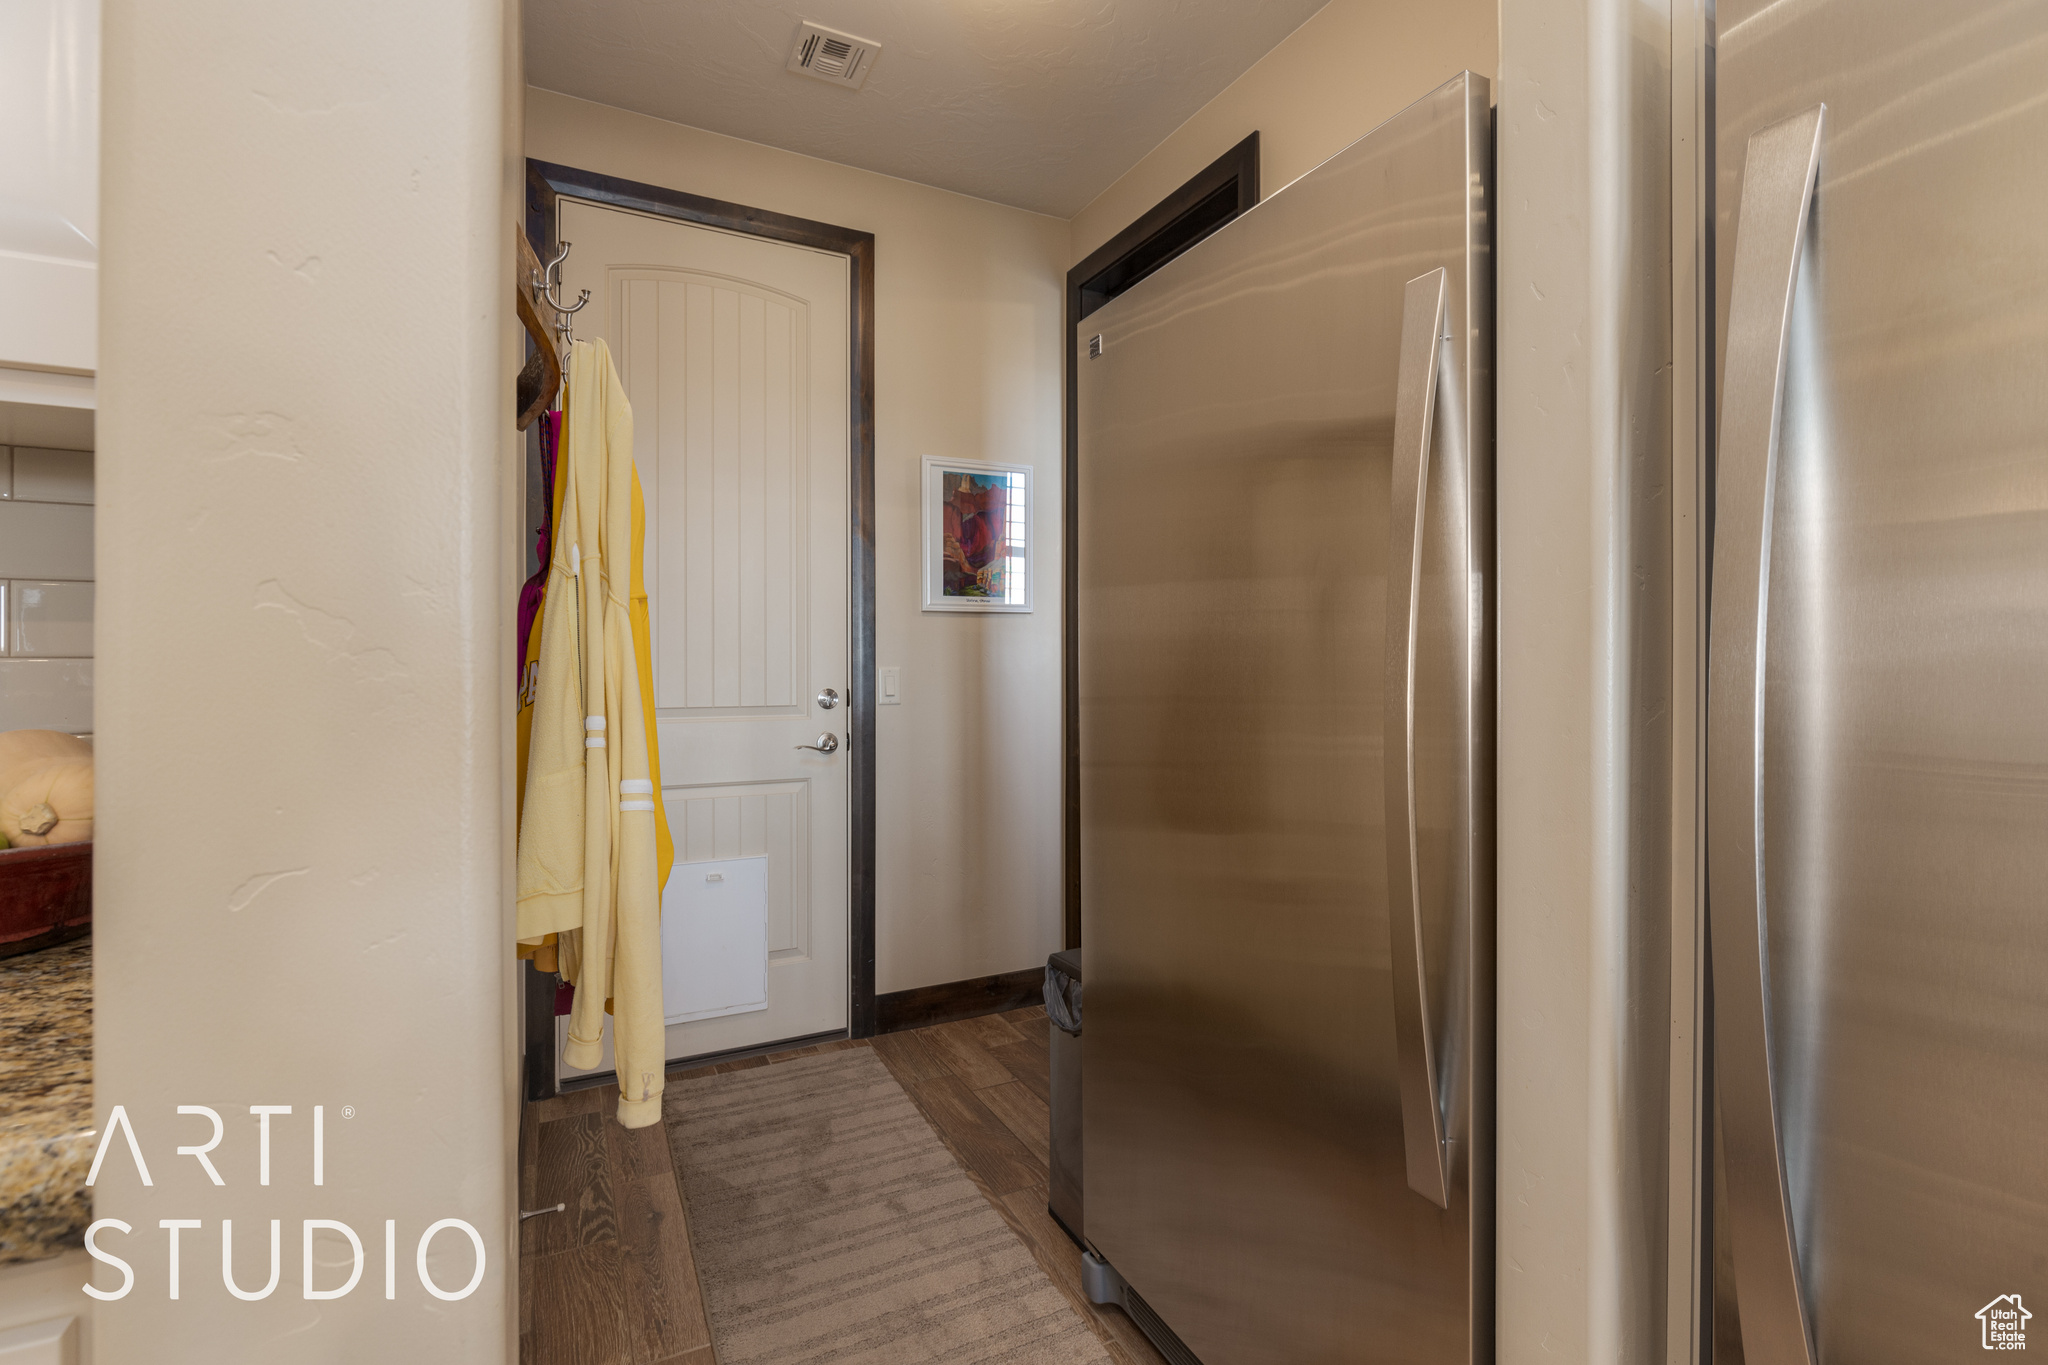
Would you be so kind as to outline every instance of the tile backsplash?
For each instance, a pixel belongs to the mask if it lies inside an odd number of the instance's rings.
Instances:
[[[94,503],[94,461],[92,452],[13,447],[13,476],[12,499],[46,503],[90,505]]]
[[[7,649],[10,657],[89,658],[93,655],[93,581],[10,580],[8,584]]]
[[[86,451],[0,446],[0,729],[48,728],[88,734],[92,729],[93,617],[93,453]]]

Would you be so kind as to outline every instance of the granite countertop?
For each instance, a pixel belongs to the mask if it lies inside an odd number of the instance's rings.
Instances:
[[[48,1258],[81,1244],[92,1214],[90,1195],[85,1183],[92,1156],[92,987],[90,939],[0,960],[0,1264]]]

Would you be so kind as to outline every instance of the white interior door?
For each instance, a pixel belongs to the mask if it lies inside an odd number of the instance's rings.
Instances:
[[[848,1025],[849,817],[849,259],[838,255],[565,198],[560,201],[559,239],[574,244],[563,271],[568,291],[590,289],[591,302],[576,318],[578,335],[609,342],[634,411],[636,460],[646,508],[645,556],[664,799],[678,858],[664,898],[664,945],[763,943],[753,918],[765,915],[765,967],[733,960],[717,1001],[693,999],[706,974],[666,973],[667,1055],[673,1060],[837,1030]],[[759,905],[731,879],[730,859],[766,860]],[[747,917],[728,926],[689,919],[710,913]],[[835,753],[803,749],[831,735]],[[839,700],[828,710],[819,699],[828,688]]]

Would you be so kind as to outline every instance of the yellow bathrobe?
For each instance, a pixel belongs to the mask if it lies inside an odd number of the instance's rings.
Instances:
[[[639,566],[644,517],[634,465],[631,412],[605,344],[576,342],[567,381],[564,485],[542,622],[518,857],[518,938],[528,943],[558,933],[563,974],[576,986],[564,1061],[593,1068],[601,1059],[603,1021],[608,1001],[613,1015],[613,1054],[621,1092],[617,1118],[630,1128],[659,1121],[665,1050],[661,991],[660,896],[668,853],[652,734],[644,586]]]
[[[632,565],[630,612],[640,682],[644,727],[647,738],[651,780],[655,794],[663,791],[653,688],[649,601],[644,581],[644,503],[636,467],[632,487]],[[516,804],[523,815],[534,708],[538,693],[539,660],[546,606],[545,594],[534,615],[518,679],[516,723]],[[552,933],[532,940],[518,940],[516,957],[534,960],[541,971],[552,974],[559,970],[558,936]],[[674,861],[674,847],[663,804],[657,795],[656,822],[658,881],[664,890]],[[554,464],[549,527],[559,526],[567,472],[566,455],[559,455]]]

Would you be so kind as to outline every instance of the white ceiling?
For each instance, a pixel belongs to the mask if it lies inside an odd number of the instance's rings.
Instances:
[[[531,83],[575,96],[1060,217],[1071,217],[1320,7],[1324,0],[740,0],[526,0],[525,60]],[[841,89],[783,70],[800,18],[878,41],[883,47],[862,90]]]

